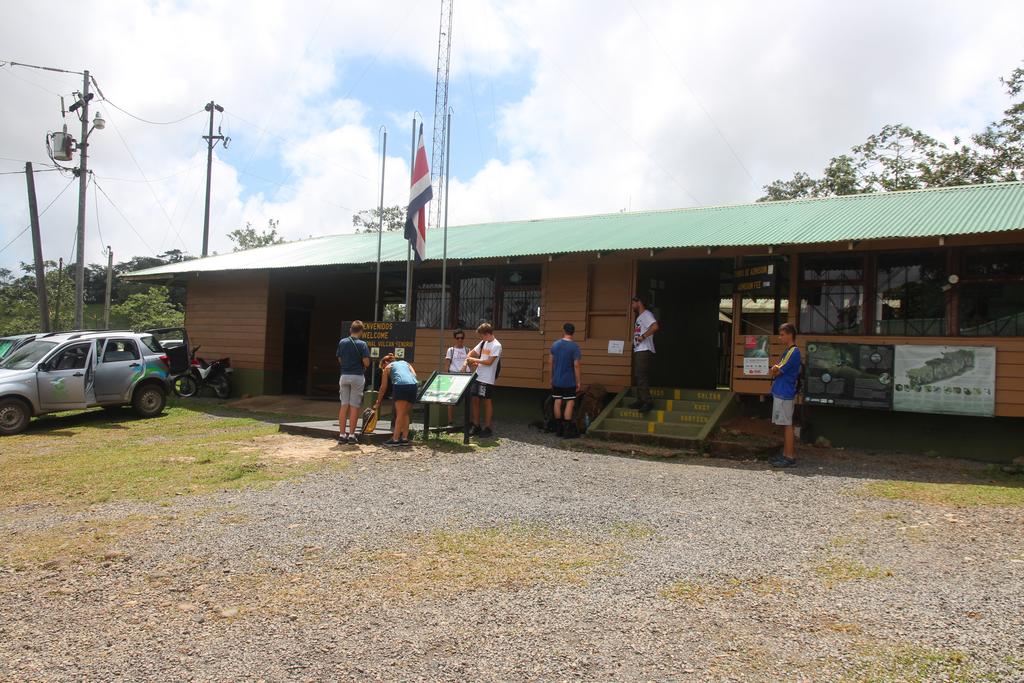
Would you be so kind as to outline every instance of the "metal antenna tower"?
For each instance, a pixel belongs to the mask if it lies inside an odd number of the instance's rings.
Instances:
[[[449,71],[451,44],[453,0],[441,0],[440,18],[433,126],[432,149],[430,170],[433,189],[435,219],[431,222],[434,228],[442,224],[444,197],[443,186],[446,149]]]

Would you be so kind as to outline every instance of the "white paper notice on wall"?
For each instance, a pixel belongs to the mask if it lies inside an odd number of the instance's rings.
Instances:
[[[613,354],[622,355],[624,351],[624,340],[609,340],[607,350],[609,354]]]

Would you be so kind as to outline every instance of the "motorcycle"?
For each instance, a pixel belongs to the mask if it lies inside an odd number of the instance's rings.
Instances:
[[[231,383],[230,378],[233,371],[230,365],[230,359],[226,357],[209,363],[201,357],[197,357],[197,353],[201,346],[196,346],[191,353],[190,365],[189,370],[172,378],[174,391],[178,395],[186,398],[198,395],[203,387],[210,387],[218,398],[229,398],[231,390]]]

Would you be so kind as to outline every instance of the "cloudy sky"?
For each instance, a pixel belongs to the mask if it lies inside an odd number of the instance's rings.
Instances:
[[[740,202],[757,199],[762,185],[800,169],[816,173],[828,160],[889,122],[907,123],[945,141],[981,129],[1007,106],[998,79],[1023,61],[1024,3],[1013,1],[710,2],[637,0],[455,0],[450,96],[453,113],[451,224]],[[354,2],[342,0],[165,1],[91,0],[87,4],[37,0],[0,7],[0,59],[92,72],[109,102],[139,117],[172,125],[144,123],[100,100],[96,106],[109,124],[90,138],[90,167],[105,194],[89,188],[86,258],[101,263],[103,244],[113,244],[117,260],[176,249],[200,253],[205,179],[204,104],[213,98],[227,110],[215,120],[232,144],[215,152],[211,250],[230,251],[226,233],[249,222],[260,228],[274,218],[288,239],[352,231],[352,213],[378,205],[380,129],[389,130],[385,203],[407,202],[412,114],[423,112],[430,149],[439,2]],[[62,126],[59,97],[81,88],[81,77],[9,66],[0,69],[0,268],[31,259],[28,217],[24,178],[23,161],[47,162],[44,135]],[[45,258],[71,257],[77,207],[77,184],[67,188],[42,218]],[[36,174],[41,209],[71,182],[56,171]],[[66,119],[77,138],[77,119]]]

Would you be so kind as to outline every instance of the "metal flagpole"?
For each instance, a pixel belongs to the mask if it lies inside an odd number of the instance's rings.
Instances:
[[[447,117],[445,143],[444,195],[443,240],[442,265],[441,300],[441,318],[439,335],[440,343],[440,355],[441,371],[445,371],[444,365],[445,349],[445,334],[447,327],[447,292],[446,288],[447,282],[446,278],[447,272],[447,241],[448,219],[448,193],[450,185],[450,148],[451,126],[451,109],[448,110]]]
[[[410,322],[411,318],[412,273],[413,275],[412,254],[412,246],[410,240],[407,245],[406,289],[405,292],[405,320]],[[414,115],[412,123],[412,139],[411,152],[410,175],[410,191],[415,178],[415,165],[417,149],[416,126],[416,120]]]
[[[374,320],[381,320],[380,299],[381,264],[383,221],[385,172],[386,158],[387,134],[387,128],[382,125],[380,130],[383,132],[383,139],[381,153],[381,178],[379,212],[378,239],[377,252],[376,275],[374,315]]]

